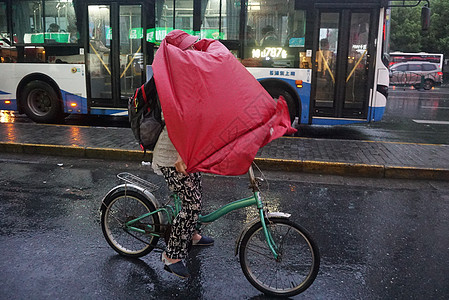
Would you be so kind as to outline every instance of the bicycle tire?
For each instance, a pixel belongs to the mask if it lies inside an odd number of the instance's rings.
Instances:
[[[239,249],[239,256],[241,267],[245,276],[252,285],[260,291],[269,295],[289,297],[303,292],[312,284],[318,274],[320,261],[319,249],[309,233],[301,226],[287,219],[281,218],[271,218],[265,221],[277,246],[279,247],[279,258],[275,259],[266,242],[262,225],[260,221],[250,227],[243,237]]]
[[[153,250],[157,244],[159,237],[145,233],[141,233],[134,231],[127,231],[124,223],[134,219],[146,213],[157,210],[154,206],[145,196],[133,191],[126,191],[122,190],[115,193],[103,201],[101,208],[101,223],[103,235],[110,246],[118,253],[124,256],[137,258],[146,255]],[[143,230],[147,225],[152,225],[156,232],[161,228],[158,214],[156,213],[140,221],[136,226]]]

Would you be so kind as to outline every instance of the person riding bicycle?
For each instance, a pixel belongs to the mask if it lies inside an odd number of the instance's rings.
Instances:
[[[152,165],[157,174],[162,174],[166,181],[170,190],[178,195],[182,202],[182,209],[173,222],[170,235],[166,249],[162,254],[162,260],[164,263],[164,269],[182,278],[189,277],[189,272],[182,260],[186,258],[189,244],[192,243],[193,246],[209,246],[214,244],[214,240],[209,237],[200,235],[196,230],[196,226],[199,214],[201,210],[202,190],[202,186],[201,173],[197,172],[189,174],[186,171],[186,165],[178,153],[168,135],[166,127],[164,127],[155,146]],[[180,30],[174,30],[165,37],[166,41],[184,51],[196,51],[193,45],[199,39]]]
[[[287,104],[281,96],[276,102],[271,96],[226,47],[217,40],[203,39],[197,42],[198,38],[180,30],[174,30],[166,36],[156,54],[152,66],[156,85],[166,125],[155,147],[153,157],[153,168],[159,173],[164,175],[170,189],[177,193],[182,202],[182,210],[175,219],[166,250],[162,255],[165,269],[181,277],[186,277],[190,274],[182,261],[187,255],[187,247],[191,241],[196,245],[211,245],[215,242],[209,237],[202,236],[195,230],[201,207],[201,172],[223,175],[241,175],[247,172],[259,149],[271,141],[285,134],[291,134],[296,131],[292,126]]]

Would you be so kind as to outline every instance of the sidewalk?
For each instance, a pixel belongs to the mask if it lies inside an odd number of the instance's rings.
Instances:
[[[360,176],[380,178],[396,178],[449,180],[449,145],[437,145],[347,140],[336,140],[305,138],[286,137],[275,140],[260,150],[256,158],[256,163],[264,169],[326,174]],[[144,157],[129,128],[81,127],[58,125],[39,125],[28,123],[0,123],[0,152],[72,156],[90,158],[112,159],[142,161],[151,161],[151,152]]]

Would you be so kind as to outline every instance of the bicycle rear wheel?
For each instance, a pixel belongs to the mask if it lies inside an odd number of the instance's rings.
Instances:
[[[101,225],[104,236],[110,246],[117,252],[122,255],[130,257],[140,257],[145,255],[152,251],[158,242],[159,237],[151,233],[158,233],[161,226],[158,214],[156,213],[142,219],[138,222],[133,224],[133,229],[126,225],[126,223],[139,217],[145,214],[156,210],[153,204],[142,195],[136,192],[123,190],[116,193],[111,197],[104,200],[101,207]]]
[[[242,239],[239,250],[240,263],[245,276],[251,284],[259,290],[267,294],[287,297],[296,295],[304,291],[312,284],[316,277],[319,270],[320,257],[318,248],[308,232],[304,230],[301,226],[287,219],[279,218],[272,218],[265,221],[278,250],[279,258],[275,259],[266,241],[261,222],[259,222],[250,227]]]

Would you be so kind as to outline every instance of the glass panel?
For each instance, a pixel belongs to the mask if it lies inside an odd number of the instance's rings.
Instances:
[[[408,70],[408,66],[406,65],[401,65],[403,66],[399,66],[393,69],[396,71],[400,71],[403,72]]]
[[[193,0],[176,0],[175,3],[175,29],[180,29],[185,31],[189,33],[194,33],[192,32],[193,26]]]
[[[142,84],[143,64],[142,44],[143,38],[143,31],[141,17],[141,5],[131,5],[129,6],[120,6],[120,22],[119,26],[120,34],[120,75],[121,95],[122,99],[126,99],[133,95],[133,92]]]
[[[231,40],[235,40],[239,39],[239,28],[240,6],[236,5],[234,1],[228,0],[206,0],[202,2],[202,7],[201,16],[203,16],[201,27],[201,38],[207,38]],[[219,9],[221,4],[221,10]]]
[[[175,4],[173,0],[156,0],[156,28],[150,28],[147,32],[147,41],[155,43],[160,42],[166,35],[168,33],[174,29],[180,29],[185,31],[190,34],[194,34],[193,29],[193,0],[176,0]],[[174,14],[174,5],[177,11]]]
[[[173,28],[173,0],[156,0],[156,27],[159,31],[163,28],[169,28],[168,32],[172,30]],[[162,40],[163,38],[158,35],[156,38],[158,40]],[[164,35],[165,36],[166,32]]]
[[[166,34],[174,29],[180,29],[185,31],[190,34],[198,35],[202,38],[225,39],[232,39],[237,40],[239,37],[239,27],[240,5],[236,5],[234,0],[203,0],[201,3],[201,10],[202,22],[200,32],[193,32],[193,0],[176,0],[175,4],[172,0],[156,0],[156,28],[148,30],[147,41],[152,42],[158,42],[162,40]],[[221,6],[221,24],[220,21],[220,4]],[[173,6],[175,6],[176,11],[173,14]]]
[[[13,31],[14,37],[18,43],[43,43],[44,41],[43,15],[42,14],[43,9],[41,1],[12,1],[13,19]]]
[[[2,2],[1,2],[0,3],[0,39],[5,39],[8,41],[10,41],[7,25],[6,5],[6,3]],[[0,40],[0,43],[4,43],[4,42]]]
[[[79,37],[79,33],[77,32],[75,11],[73,5],[72,0],[55,0],[51,1],[45,1],[45,11],[46,15],[44,21],[43,14],[43,1],[14,1],[12,5],[13,11],[13,30],[15,38],[18,43],[42,43],[46,42],[51,43],[76,43]]]
[[[409,64],[409,71],[420,71],[422,70],[421,65],[422,64]]]
[[[436,65],[424,64],[422,66],[423,71],[436,71],[437,69]]]
[[[6,8],[6,2],[0,2],[0,63],[17,62],[17,53],[16,48],[11,46],[11,42],[10,34],[8,31],[7,21]]]
[[[76,43],[79,38],[79,34],[77,30],[76,23],[76,17],[74,8],[73,4],[71,0],[55,0],[51,1],[45,0],[45,21],[46,27],[45,42],[72,43]]]
[[[316,99],[315,107],[333,107],[336,75],[336,61],[338,45],[339,25],[339,13],[321,13],[320,18],[319,45],[319,49],[316,55],[317,65],[317,76]]]
[[[362,109],[367,96],[368,86],[368,63],[367,58],[369,57],[368,48],[370,17],[370,13],[351,13],[351,19],[348,55],[348,61],[346,75],[346,87],[344,108]]]
[[[385,9],[384,20],[383,29],[384,27],[383,41],[382,45],[383,45],[382,59],[385,66],[390,66],[391,61],[388,60],[392,58],[389,56],[390,50],[390,26],[391,14],[391,10],[392,9],[389,8]]]
[[[100,5],[98,6],[88,6],[89,41],[88,60],[88,69],[90,74],[91,94],[91,98],[112,98],[111,80],[110,51],[112,32],[110,25],[110,7],[105,5]]]
[[[243,64],[247,66],[291,67],[298,68],[301,55],[303,52],[304,60],[304,67],[310,68],[310,58],[306,59],[305,52],[305,11],[299,11],[294,9],[294,1],[284,0],[274,0],[272,1],[248,2],[248,16],[244,43],[245,47]]]

